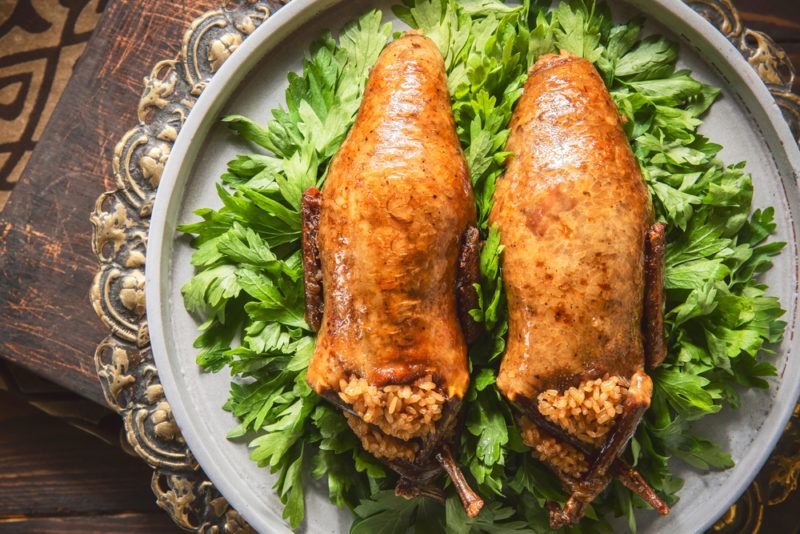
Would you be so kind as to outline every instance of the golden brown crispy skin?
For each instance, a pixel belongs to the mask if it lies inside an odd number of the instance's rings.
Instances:
[[[644,363],[642,332],[644,236],[653,212],[646,188],[624,133],[617,110],[596,70],[588,61],[567,54],[544,56],[533,68],[512,119],[507,149],[515,154],[497,185],[490,221],[498,225],[505,250],[502,257],[510,318],[508,346],[497,381],[500,390],[513,402],[520,397],[534,399],[543,389],[573,386],[581,379],[609,374],[631,377]]]
[[[468,169],[456,135],[442,57],[432,40],[410,31],[385,49],[371,72],[356,122],[332,164],[322,195],[319,242],[323,278],[324,314],[307,380],[316,391],[338,390],[339,380],[353,373],[366,378],[371,385],[404,384],[430,373],[451,397],[461,397],[468,386],[466,347],[456,311],[456,270],[460,237],[475,215]]]

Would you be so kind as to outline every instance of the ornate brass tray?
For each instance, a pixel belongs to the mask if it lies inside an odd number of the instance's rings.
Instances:
[[[252,530],[207,479],[183,439],[165,397],[151,353],[144,299],[144,271],[150,215],[161,175],[175,139],[193,105],[211,77],[252,31],[289,0],[273,1],[260,0],[233,7],[225,7],[206,13],[192,23],[183,36],[181,53],[177,59],[160,61],[144,81],[145,87],[137,109],[139,123],[122,136],[114,151],[113,170],[116,189],[100,196],[91,215],[93,249],[100,265],[91,289],[91,304],[111,333],[99,345],[95,354],[96,369],[108,404],[123,417],[127,442],[153,469],[152,488],[159,504],[181,528],[202,532],[244,532]],[[741,52],[769,88],[789,124],[796,139],[800,140],[800,97],[790,91],[796,74],[785,53],[767,35],[744,28],[731,0],[685,0],[688,4],[720,30]],[[800,464],[797,448],[800,436],[796,421],[800,415],[799,406],[783,437],[795,455],[776,452],[765,469],[770,473],[766,481],[761,477],[715,526],[714,530],[758,532],[765,507],[782,502],[796,489]]]

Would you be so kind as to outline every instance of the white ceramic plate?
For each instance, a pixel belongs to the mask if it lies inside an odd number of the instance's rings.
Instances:
[[[368,9],[379,6],[397,30],[406,27],[390,12],[391,0],[294,0],[258,28],[223,65],[200,97],[180,133],[163,174],[152,216],[146,267],[146,299],[152,347],[166,395],[186,441],[207,475],[242,516],[260,532],[289,532],[281,516],[281,505],[272,488],[275,478],[249,460],[246,445],[227,441],[224,435],[236,424],[231,415],[221,409],[229,390],[228,373],[204,374],[195,365],[196,350],[192,346],[197,324],[183,307],[180,288],[192,275],[189,241],[176,232],[177,224],[195,220],[193,209],[220,205],[213,186],[231,158],[253,149],[243,145],[217,120],[227,113],[240,113],[265,124],[270,110],[283,104],[287,72],[301,70],[303,54],[324,29],[336,30]],[[737,466],[727,471],[701,474],[676,461],[675,472],[687,481],[670,516],[661,519],[651,512],[640,512],[640,532],[691,532],[704,530],[732,504],[758,472],[781,433],[800,391],[800,362],[795,334],[798,326],[798,239],[800,212],[797,185],[800,154],[769,92],[735,48],[713,27],[678,0],[631,0],[629,4],[612,3],[617,18],[626,19],[639,9],[650,22],[650,29],[681,43],[680,65],[691,68],[699,79],[723,88],[724,98],[713,107],[701,131],[725,147],[720,156],[727,162],[746,160],[755,183],[755,207],[775,205],[778,228],[775,238],[790,243],[764,280],[781,300],[789,326],[774,361],[779,373],[768,392],[747,391],[738,411],[728,410],[704,420],[702,432],[731,451]],[[353,517],[329,503],[325,486],[309,483],[306,496],[307,518],[302,528],[311,533],[347,532]]]

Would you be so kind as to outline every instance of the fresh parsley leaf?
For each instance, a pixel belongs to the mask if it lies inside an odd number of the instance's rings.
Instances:
[[[566,50],[594,61],[625,120],[624,126],[652,197],[656,218],[667,224],[666,323],[669,354],[663,366],[652,373],[655,387],[652,401],[627,454],[651,485],[672,504],[683,482],[670,474],[671,456],[702,469],[730,468],[733,460],[719,446],[695,434],[694,422],[727,406],[738,407],[741,387],[765,388],[776,369],[761,357],[768,345],[780,342],[786,325],[778,298],[768,297],[756,277],[769,269],[785,243],[766,241],[776,229],[772,207],[751,213],[753,184],[742,163],[727,166],[717,158],[721,147],[697,133],[703,116],[721,92],[697,80],[686,70],[675,70],[678,47],[659,35],[641,38],[642,20],[614,24],[608,9],[589,0],[562,1],[551,10],[549,0],[525,0],[518,6],[499,0],[406,0],[393,10],[405,22],[433,39],[444,56],[457,131],[471,173],[478,225],[484,242],[480,258],[479,307],[469,313],[486,327],[486,335],[469,349],[472,385],[464,401],[466,428],[460,437],[459,456],[488,502],[478,518],[469,519],[450,488],[445,507],[423,497],[407,501],[392,494],[395,476],[363,450],[341,414],[318,398],[304,381],[315,340],[304,321],[299,209],[302,192],[311,185],[323,186],[328,166],[354,121],[370,69],[393,32],[375,9],[344,27],[337,38],[326,32],[311,48],[300,73],[289,73],[284,107],[272,111],[272,119],[265,125],[235,114],[223,121],[257,152],[241,155],[229,162],[216,189],[223,207],[196,211],[199,220],[179,228],[193,235],[195,276],[181,289],[187,310],[204,319],[196,343],[198,364],[212,372],[228,366],[234,376],[226,408],[240,421],[228,437],[248,440],[253,460],[279,474],[275,488],[285,507],[284,516],[294,528],[303,520],[302,471],[326,480],[331,501],[356,512],[352,532],[478,533],[548,531],[546,501],[566,498],[556,478],[529,455],[512,412],[494,384],[509,330],[501,261],[501,235],[488,222],[495,186],[511,153],[505,152],[509,122],[531,65],[542,55]],[[645,504],[615,482],[588,509],[580,528],[589,532],[610,530],[602,518],[609,513],[626,516],[630,530],[635,531],[634,509]]]
[[[375,492],[368,500],[364,500],[354,511],[357,518],[351,527],[350,534],[404,534],[410,531],[417,533],[430,532],[442,532],[441,525],[441,506],[433,504],[424,497],[417,497],[409,500],[396,496],[392,490]],[[433,519],[430,524],[425,521]]]
[[[674,69],[674,63],[677,58],[678,48],[676,44],[670,42],[663,37],[651,36],[639,42],[631,51],[619,58],[613,74],[618,78],[624,78],[634,80],[656,79],[671,73]]]

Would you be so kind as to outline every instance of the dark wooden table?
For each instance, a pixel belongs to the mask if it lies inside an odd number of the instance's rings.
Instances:
[[[108,4],[24,172],[0,218],[0,356],[64,387],[33,381],[18,369],[0,364],[0,387],[0,406],[0,533],[129,533],[152,534],[181,532],[157,506],[150,488],[151,471],[141,460],[124,452],[119,444],[119,417],[106,410],[92,360],[95,345],[106,335],[89,303],[89,288],[96,264],[90,248],[90,227],[88,216],[98,195],[110,186],[111,153],[121,134],[136,123],[136,106],[143,88],[143,78],[157,61],[177,56],[184,29],[199,15],[222,4],[219,0],[118,0]],[[103,409],[99,415],[88,404]]]
[[[150,469],[136,457],[126,455],[120,449],[41,411],[8,392],[0,391],[0,533],[44,533],[171,533],[180,532],[167,515],[156,506],[149,487]]]
[[[136,123],[135,111],[146,74],[157,61],[177,56],[183,30],[198,15],[221,4],[220,0],[119,0],[109,3],[6,208],[0,216],[0,356],[98,404],[104,404],[93,361],[94,349],[107,333],[90,307],[88,291],[98,265],[90,247],[89,215],[100,192],[111,188],[111,156],[119,136]],[[0,532],[47,531],[127,531],[154,532],[169,528],[152,504],[145,467],[113,447],[99,442],[89,445],[93,438],[0,397],[0,522]],[[797,0],[734,0],[747,26],[769,33],[789,54],[800,66],[800,5]],[[92,515],[106,518],[93,522]]]

